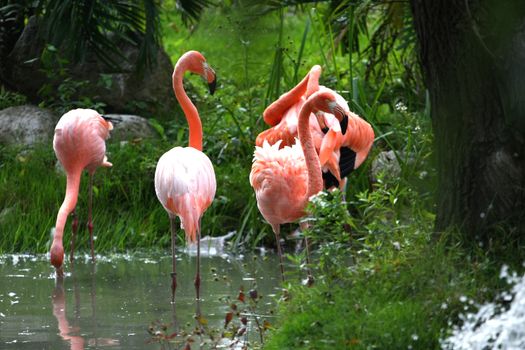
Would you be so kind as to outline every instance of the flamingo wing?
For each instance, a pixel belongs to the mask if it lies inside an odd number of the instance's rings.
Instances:
[[[175,147],[163,155],[158,162],[155,175],[155,190],[159,200],[170,215],[180,216],[181,220],[181,225],[186,233],[186,239],[190,242],[196,241],[196,234],[200,227],[199,221],[205,211],[211,204],[215,195],[216,189],[216,180],[213,166],[209,158],[202,152],[191,147]]]

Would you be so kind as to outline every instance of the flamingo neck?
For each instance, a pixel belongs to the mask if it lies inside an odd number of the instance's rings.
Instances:
[[[308,201],[310,197],[322,191],[323,185],[322,172],[318,155],[317,154],[310,130],[309,123],[310,114],[312,113],[312,105],[308,102],[303,105],[298,118],[298,130],[299,138],[304,155],[307,168],[308,178],[307,196],[306,200]]]
[[[67,173],[67,179],[66,192],[64,200],[60,208],[58,213],[56,222],[55,229],[54,241],[60,240],[60,242],[62,241],[64,230],[68,215],[75,209],[77,202],[79,190],[82,169],[76,169]]]
[[[186,117],[189,127],[189,146],[201,151],[202,151],[202,136],[203,138],[202,126],[197,109],[185,92],[183,85],[183,81],[184,73],[189,70],[188,67],[188,60],[193,56],[187,56],[186,59],[180,60],[176,66],[172,78],[172,82],[175,95]]]
[[[309,76],[310,75],[306,75],[300,83],[291,90],[284,94],[280,96],[278,100],[274,101],[271,105],[266,108],[263,114],[263,118],[266,123],[271,126],[277,125],[281,120],[284,114],[291,106],[300,101],[301,97],[306,93]]]

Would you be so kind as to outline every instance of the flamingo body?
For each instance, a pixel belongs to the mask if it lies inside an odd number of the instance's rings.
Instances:
[[[106,161],[105,154],[106,148],[105,141],[109,136],[109,131],[113,128],[111,122],[107,121],[95,111],[90,109],[75,109],[64,114],[56,125],[53,143],[53,147],[57,157],[66,171],[71,172],[85,169],[93,173],[98,166],[112,166]]]
[[[299,143],[281,148],[281,141],[277,141],[274,145],[270,145],[268,141],[264,141],[262,146],[256,146],[250,176],[250,183],[255,191],[258,207],[262,215],[271,226],[276,236],[282,277],[284,281],[284,274],[280,244],[280,224],[293,222],[305,215],[304,210],[311,196],[316,194],[323,189],[321,165],[314,144],[310,127],[310,117],[313,110],[337,114],[339,121],[347,119],[344,109],[338,105],[333,94],[329,92],[316,92],[303,103],[298,116],[298,125]],[[310,275],[308,280],[312,280]]]
[[[68,112],[61,117],[55,129],[53,145],[56,154],[66,173],[67,183],[65,198],[58,212],[53,240],[50,251],[51,263],[58,269],[62,267],[64,254],[63,241],[64,228],[69,214],[75,209],[77,203],[81,174],[85,168],[92,177],[98,166],[109,167],[113,165],[107,161],[105,141],[109,136],[109,131],[113,128],[112,124],[95,111],[90,109],[76,109]]]
[[[213,166],[209,158],[202,152],[191,147],[174,147],[160,158],[157,165],[155,176],[155,190],[158,198],[165,209],[170,215],[181,217],[181,226],[185,232],[187,241],[196,242],[200,218],[213,201],[216,190],[216,180]]]
[[[261,147],[256,146],[250,177],[250,183],[255,192],[259,210],[267,222],[273,226],[296,221],[304,215],[304,209],[307,198],[307,184],[308,180],[307,169],[303,152],[299,144],[280,148],[280,139],[272,146],[266,140]]]

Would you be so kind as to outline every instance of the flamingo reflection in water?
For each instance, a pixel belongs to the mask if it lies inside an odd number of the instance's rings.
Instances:
[[[70,344],[70,350],[82,350],[86,347],[109,346],[118,346],[120,342],[116,339],[106,338],[90,338],[86,340],[84,337],[80,336],[81,332],[79,325],[80,317],[80,296],[75,281],[74,282],[74,295],[76,308],[74,315],[74,325],[71,325],[68,320],[66,312],[66,297],[64,285],[64,276],[58,273],[55,282],[55,286],[52,292],[52,304],[53,314],[57,320],[59,333],[58,333],[62,339]],[[95,298],[94,289],[92,289],[92,307],[94,307],[94,302]]]

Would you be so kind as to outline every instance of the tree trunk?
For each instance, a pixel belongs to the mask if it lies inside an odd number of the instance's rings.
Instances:
[[[420,61],[427,88],[430,94],[432,123],[435,136],[435,149],[438,178],[436,231],[440,232],[450,227],[458,227],[470,237],[478,237],[484,240],[492,238],[499,228],[518,237],[525,232],[525,59],[525,0],[508,0],[504,2],[492,0],[411,0],[411,4],[419,48]]]

